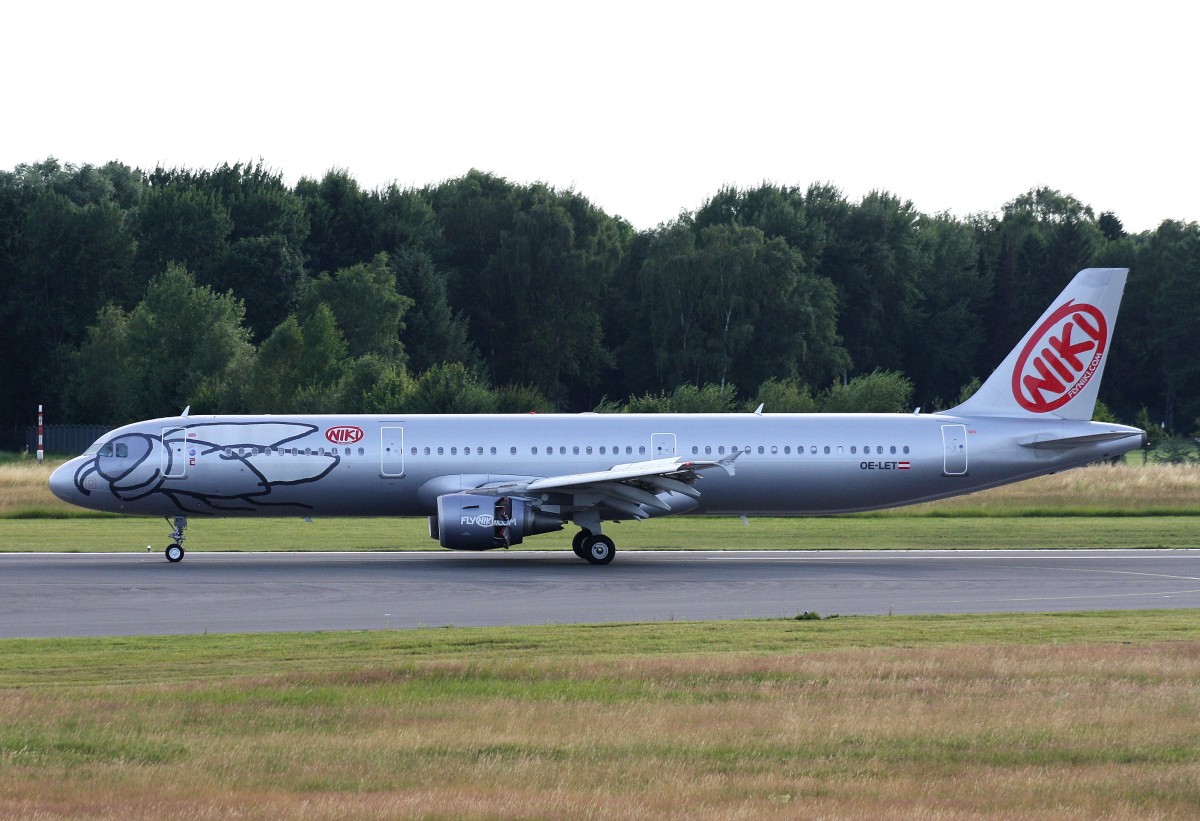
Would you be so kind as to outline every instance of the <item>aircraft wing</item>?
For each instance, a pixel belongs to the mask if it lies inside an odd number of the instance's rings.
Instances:
[[[734,474],[733,463],[737,454],[725,460],[717,461],[687,460],[681,457],[646,461],[617,465],[603,471],[548,477],[530,482],[527,489],[531,492],[550,490],[556,490],[614,482],[621,482],[658,477],[687,481],[696,479],[699,471],[716,467],[723,467],[730,475]]]
[[[731,476],[735,474],[734,462],[740,453],[717,461],[688,459],[677,457],[615,465],[607,470],[538,478],[530,481],[500,483],[472,490],[493,495],[515,495],[545,493],[562,494],[571,497],[571,505],[577,509],[602,505],[622,514],[622,518],[644,519],[651,515],[643,508],[650,508],[662,513],[683,512],[679,501],[673,506],[658,496],[677,494],[686,498],[686,509],[694,508],[700,492],[694,485],[703,470],[721,468]]]

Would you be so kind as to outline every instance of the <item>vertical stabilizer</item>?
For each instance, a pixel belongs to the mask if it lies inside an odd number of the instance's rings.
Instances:
[[[971,398],[946,413],[956,415],[986,415],[1091,420],[1128,271],[1122,268],[1090,268],[1080,271],[997,369]]]

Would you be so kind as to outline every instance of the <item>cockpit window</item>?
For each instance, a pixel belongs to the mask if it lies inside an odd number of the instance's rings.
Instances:
[[[128,458],[128,445],[125,443],[118,443],[114,444],[110,442],[100,446],[97,452],[99,456],[105,457]]]

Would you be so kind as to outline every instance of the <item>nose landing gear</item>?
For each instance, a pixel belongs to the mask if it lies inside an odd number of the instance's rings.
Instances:
[[[178,563],[184,558],[185,550],[182,544],[186,537],[184,533],[187,527],[187,518],[184,516],[177,516],[172,519],[168,518],[167,521],[173,525],[173,529],[170,535],[172,542],[165,550],[165,555],[168,561],[172,563]]]

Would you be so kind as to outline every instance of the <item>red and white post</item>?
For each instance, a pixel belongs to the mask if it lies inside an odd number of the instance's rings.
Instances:
[[[44,459],[44,423],[43,406],[39,404],[38,408],[37,431],[37,461],[41,463]]]

